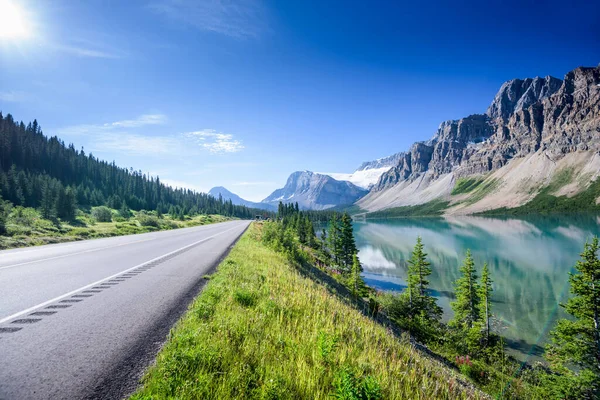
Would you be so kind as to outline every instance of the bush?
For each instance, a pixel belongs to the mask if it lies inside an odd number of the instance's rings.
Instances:
[[[9,220],[15,224],[22,226],[31,227],[33,226],[36,220],[40,218],[39,213],[35,209],[31,208],[25,208],[21,206],[16,206],[9,215]]]
[[[349,368],[344,368],[338,373],[334,382],[335,391],[333,395],[334,398],[342,400],[377,400],[382,398],[381,388],[377,380],[372,377],[368,376],[360,378],[356,376],[355,372]]]
[[[154,227],[158,228],[160,226],[159,221],[159,220],[156,216],[152,215],[149,214],[142,210],[142,211],[138,212],[136,218],[142,227],[143,226],[150,227]]]
[[[98,222],[111,222],[112,220],[112,212],[110,208],[103,206],[99,206],[101,207],[94,207],[92,210],[92,217]]]

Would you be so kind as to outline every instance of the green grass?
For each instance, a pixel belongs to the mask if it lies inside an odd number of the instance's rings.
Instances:
[[[134,212],[132,218],[126,219],[115,216],[113,222],[96,222],[87,214],[80,211],[75,221],[65,222],[42,219],[38,211],[31,208],[15,207],[10,211],[6,224],[6,235],[0,235],[0,249],[16,248],[97,238],[117,236],[196,226],[225,221],[231,219],[218,215],[199,215],[192,217],[187,216],[183,221],[172,219],[166,215],[161,218],[149,213],[142,213]],[[112,212],[116,215],[116,209]]]
[[[366,218],[370,219],[381,218],[407,217],[428,216],[440,216],[448,207],[450,202],[440,199],[436,199],[429,202],[422,204],[411,206],[407,206],[391,208],[369,213],[366,214]]]
[[[462,385],[453,372],[415,350],[408,342],[400,340],[389,330],[378,324],[305,275],[287,257],[265,246],[260,240],[261,224],[253,224],[211,278],[204,289],[172,331],[167,342],[143,379],[143,386],[131,398],[135,400],[150,399],[375,399],[456,399],[482,397],[479,393]]]
[[[600,178],[595,181],[585,190],[572,197],[562,196],[555,196],[551,194],[570,182],[572,174],[567,170],[558,174],[549,185],[545,187],[529,202],[519,207],[513,208],[502,208],[486,211],[480,215],[514,215],[537,214],[569,213],[588,212],[592,212],[596,213],[600,212],[600,205],[596,204],[596,200],[600,195]]]
[[[469,193],[479,186],[484,180],[484,178],[459,178],[456,182],[454,187],[450,195],[456,195],[460,194]]]

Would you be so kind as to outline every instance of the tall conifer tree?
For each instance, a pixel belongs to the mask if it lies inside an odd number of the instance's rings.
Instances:
[[[473,259],[470,250],[467,250],[466,257],[460,269],[461,277],[455,282],[455,290],[456,300],[450,304],[454,312],[454,318],[450,321],[450,325],[455,327],[471,329],[480,318],[479,305],[479,286],[477,282],[477,276]]]
[[[600,394],[600,261],[598,257],[599,243],[598,238],[594,237],[591,243],[586,243],[581,258],[575,265],[577,273],[570,273],[569,280],[572,297],[564,304],[560,304],[572,318],[559,320],[555,328],[551,333],[551,342],[547,347],[546,356],[552,367],[560,374],[553,377],[555,381],[552,385],[558,397],[571,399],[580,398],[599,398]]]

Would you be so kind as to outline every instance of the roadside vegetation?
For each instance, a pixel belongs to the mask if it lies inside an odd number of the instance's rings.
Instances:
[[[43,219],[40,210],[2,203],[0,214],[4,217],[0,222],[0,249],[14,248],[97,238],[117,236],[196,226],[226,221],[232,218],[219,215],[179,215],[175,213],[158,215],[156,211],[134,211],[128,210],[124,214],[124,209],[116,210],[104,206],[92,208],[88,213],[81,210],[76,210],[76,217],[67,221],[62,221],[58,219]]]
[[[37,121],[27,124],[16,122],[10,114],[4,116],[0,111],[0,249],[97,237],[111,236],[197,225],[233,218],[253,218],[257,215],[272,216],[270,212],[234,205],[231,201],[186,189],[171,187],[163,184],[159,178],[100,160],[82,150],[76,150],[73,145],[67,146],[56,137],[49,138],[44,135]]]
[[[586,245],[573,275],[569,276],[572,298],[563,306],[570,318],[560,320],[552,332],[546,354],[547,362],[533,365],[520,362],[505,353],[505,340],[494,332],[493,279],[487,265],[477,266],[468,251],[461,267],[461,276],[455,283],[455,301],[451,304],[454,314],[448,323],[441,322],[442,311],[430,289],[428,278],[435,267],[428,262],[425,246],[419,237],[408,261],[407,288],[400,292],[378,292],[364,284],[350,216],[333,214],[326,229],[316,236],[310,216],[291,205],[280,205],[277,221],[252,226],[218,270],[185,317],[177,326],[134,399],[167,398],[338,398],[346,399],[411,398],[454,398],[483,396],[470,384],[497,399],[595,399],[600,393],[600,318],[596,311],[600,305],[600,264],[597,238]]]
[[[312,258],[311,253],[289,229],[284,230],[284,237],[279,242],[279,222],[252,225],[218,269],[182,320],[176,325],[163,349],[143,380],[143,387],[131,398],[136,400],[170,398],[193,399],[403,399],[411,398],[432,399],[479,398],[478,393],[462,385],[453,373],[416,351],[407,340],[402,340],[307,275],[306,262]]]

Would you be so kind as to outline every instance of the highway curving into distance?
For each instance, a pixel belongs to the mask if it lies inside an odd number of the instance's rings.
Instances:
[[[210,273],[248,226],[249,221],[233,221],[199,227],[20,249],[0,251],[0,399],[117,399],[132,393],[146,367],[151,363],[171,328],[203,285],[205,274]]]

